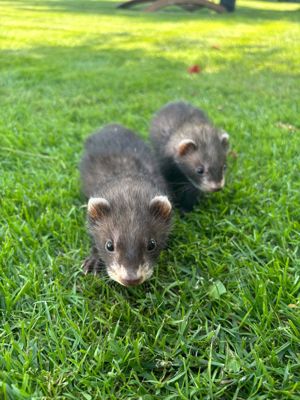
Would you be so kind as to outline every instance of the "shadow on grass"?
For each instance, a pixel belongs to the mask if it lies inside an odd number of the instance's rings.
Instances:
[[[273,74],[283,78],[295,77],[293,73],[280,72],[277,68],[277,60],[285,58],[286,48],[279,45],[272,48],[263,44],[242,44],[224,45],[224,51],[216,51],[208,44],[207,40],[183,38],[171,38],[162,42],[153,42],[150,51],[144,49],[136,39],[136,35],[124,32],[105,34],[87,41],[77,46],[38,46],[27,49],[5,50],[0,51],[1,66],[0,71],[7,68],[20,67],[25,74],[33,68],[42,75],[47,71],[47,80],[54,74],[58,81],[65,75],[70,75],[71,80],[79,72],[100,74],[104,72],[113,77],[119,77],[124,84],[128,81],[134,81],[139,78],[143,79],[143,72],[147,71],[154,77],[170,78],[174,75],[180,74],[181,83],[185,81],[196,83],[195,78],[199,82],[210,77],[217,85],[220,78],[230,74],[236,79],[236,73],[232,71],[237,67],[241,74],[246,73],[250,76],[256,75]],[[188,74],[187,69],[190,63],[168,57],[168,52],[172,53],[176,49],[190,50],[195,49],[198,53],[197,57],[202,64],[202,72],[198,75]],[[264,60],[259,69],[249,69],[249,57],[257,56],[257,62]],[[134,42],[137,47],[129,49],[125,47]],[[213,67],[214,71],[206,70],[205,62],[208,67]],[[31,76],[33,80],[39,83],[35,76]],[[86,75],[80,75],[80,79],[85,79]],[[99,74],[99,81],[103,77]],[[220,79],[222,84],[224,79]]]
[[[143,10],[148,3],[133,8],[129,10],[120,10],[116,7],[123,2],[104,1],[76,1],[72,0],[68,1],[49,1],[45,0],[40,2],[28,0],[15,0],[14,3],[23,9],[36,12],[61,12],[83,14],[121,16],[125,16],[152,22],[164,20],[169,20],[176,23],[188,19],[189,21],[196,20],[221,20],[234,21],[238,18],[238,22],[251,23],[261,19],[268,20],[287,20],[293,22],[299,22],[299,14],[300,8],[296,10],[284,10],[256,9],[252,7],[241,6],[238,4],[235,13],[216,14],[214,11],[206,9],[200,9],[193,13],[181,10],[181,8],[172,6],[155,13],[144,14]]]
[[[14,125],[24,131],[22,139],[11,137],[9,142],[4,141],[3,146],[9,147],[14,146],[19,149],[32,152],[32,146],[42,154],[46,153],[56,157],[57,150],[61,151],[60,158],[73,160],[73,153],[68,149],[68,154],[64,151],[65,140],[72,144],[72,151],[81,151],[82,138],[94,129],[110,122],[119,122],[141,132],[145,138],[148,134],[149,122],[154,112],[165,103],[177,99],[185,99],[203,108],[219,124],[233,133],[237,126],[237,120],[243,120],[247,114],[252,115],[248,125],[256,131],[255,116],[263,112],[258,109],[259,103],[264,110],[264,102],[271,98],[275,104],[278,87],[286,87],[290,94],[296,91],[296,75],[293,71],[277,70],[276,60],[283,58],[285,48],[238,47],[227,52],[217,52],[207,49],[206,62],[201,73],[197,75],[190,75],[187,71],[188,63],[168,56],[168,51],[162,48],[160,43],[156,45],[156,51],[148,52],[140,47],[133,49],[117,48],[111,44],[120,36],[107,34],[105,38],[101,37],[78,46],[41,46],[28,49],[0,51],[0,78],[3,83],[0,88],[0,99],[3,107],[7,107],[14,120]],[[278,100],[285,121],[290,122],[290,111]],[[48,135],[39,131],[39,127],[46,129],[41,121],[46,117],[47,127],[53,133]],[[163,44],[178,48],[181,43],[169,41]],[[185,49],[191,46],[187,38],[182,40],[181,44]],[[245,94],[241,104],[236,100],[241,98],[241,93]],[[122,40],[129,41],[132,37],[125,35]],[[259,65],[259,68],[249,68],[250,64]],[[260,65],[257,57],[265,61]],[[39,139],[38,144],[34,136],[38,134]],[[265,111],[267,116],[269,106]]]

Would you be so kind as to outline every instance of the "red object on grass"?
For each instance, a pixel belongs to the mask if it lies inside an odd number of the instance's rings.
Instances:
[[[196,73],[200,73],[201,71],[201,69],[199,65],[193,65],[188,68],[188,72],[191,74]]]

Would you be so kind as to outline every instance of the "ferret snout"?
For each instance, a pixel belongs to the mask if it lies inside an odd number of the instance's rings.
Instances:
[[[221,190],[224,188],[225,180],[223,177],[222,180],[218,182],[211,181],[205,182],[204,181],[202,190],[209,192],[216,192]]]
[[[124,286],[136,286],[142,283],[142,278],[132,279],[134,278],[125,279],[121,278],[120,281]]]
[[[124,265],[116,264],[118,263],[113,263],[107,270],[109,277],[124,286],[128,287],[129,286],[136,286],[143,283],[143,282],[151,277],[153,271],[148,264],[144,264],[139,266],[137,270],[132,270],[134,269],[124,267]]]
[[[217,186],[212,186],[210,190],[211,192],[215,192],[219,191],[224,187],[220,185],[220,186],[215,185]]]

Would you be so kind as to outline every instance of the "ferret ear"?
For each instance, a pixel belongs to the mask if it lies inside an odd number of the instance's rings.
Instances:
[[[229,135],[226,131],[222,131],[220,135],[220,138],[221,142],[225,148],[228,148],[229,146]]]
[[[177,151],[179,156],[183,156],[187,154],[188,152],[193,151],[197,148],[196,144],[193,140],[189,139],[184,139],[179,143],[177,147]]]
[[[110,209],[110,205],[109,203],[105,198],[101,198],[91,197],[88,202],[88,206],[87,206],[89,218],[90,217],[93,219],[100,219],[102,218],[109,213]]]
[[[172,208],[172,206],[167,196],[156,196],[151,200],[150,205],[150,211],[153,216],[161,218],[165,220],[169,219],[171,214]]]

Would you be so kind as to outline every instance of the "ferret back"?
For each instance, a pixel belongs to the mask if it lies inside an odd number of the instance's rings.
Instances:
[[[174,102],[166,105],[161,109],[158,112],[153,119],[150,130],[150,136],[153,143],[156,148],[160,146],[165,144],[174,133],[179,130],[181,126],[187,123],[201,124],[209,122],[208,118],[201,110],[196,108],[189,104],[184,102]]]
[[[88,137],[85,144],[85,153],[80,164],[80,168],[83,192],[88,197],[92,196],[102,188],[109,187],[111,180],[120,180],[126,177],[134,177],[140,175],[147,177],[146,179],[151,180],[157,185],[163,188],[165,185],[154,156],[150,147],[145,143],[133,132],[120,125],[114,124],[106,126],[98,132]]]

